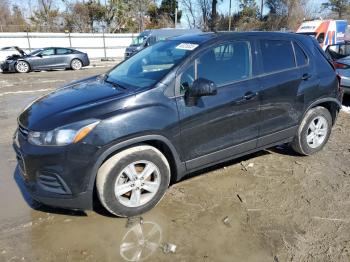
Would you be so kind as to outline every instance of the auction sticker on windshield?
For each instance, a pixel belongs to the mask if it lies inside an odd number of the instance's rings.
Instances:
[[[177,47],[176,45],[176,49],[191,50],[191,51],[195,49],[197,46],[198,48],[198,44],[186,43],[183,43],[179,44]]]

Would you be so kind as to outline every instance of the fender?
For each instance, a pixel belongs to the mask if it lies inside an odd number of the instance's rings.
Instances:
[[[330,102],[336,104],[339,110],[342,108],[342,104],[341,103],[338,99],[331,97],[325,97],[327,98],[322,98],[312,102],[306,109],[303,114],[299,122],[299,125],[303,119],[305,115],[309,110],[317,105],[327,102]]]
[[[339,110],[342,106],[341,102],[337,99],[332,97],[328,97],[326,98],[322,98],[315,101],[311,103],[307,109],[308,110],[318,104],[320,104],[326,102],[332,102],[338,105]]]
[[[175,161],[176,171],[177,176],[175,177],[177,182],[186,172],[185,164],[181,162],[178,154],[175,148],[172,144],[166,137],[159,135],[146,135],[144,136],[137,137],[130,139],[126,140],[110,147],[106,150],[99,156],[92,169],[88,186],[87,190],[92,192],[97,174],[99,168],[106,159],[110,155],[119,150],[136,144],[145,142],[150,141],[158,141],[162,142],[168,146]]]

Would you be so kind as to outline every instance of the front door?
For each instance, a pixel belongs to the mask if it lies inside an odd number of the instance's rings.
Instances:
[[[210,47],[193,59],[191,63],[181,70],[177,82],[179,93],[177,100],[181,132],[181,151],[182,160],[186,162],[187,169],[192,170],[205,165],[221,161],[243,152],[255,149],[258,133],[259,120],[258,115],[259,110],[258,83],[253,77],[252,62],[252,46],[249,40],[226,42]],[[190,89],[193,81],[198,78],[204,78],[213,81],[218,87],[217,95],[211,96],[205,96],[198,98],[196,104],[192,106],[187,104],[185,93],[187,89]]]
[[[53,48],[47,48],[42,51],[37,55],[35,57],[31,58],[31,63],[32,69],[48,69],[53,68],[56,66],[57,62],[57,57],[55,54],[55,49]]]

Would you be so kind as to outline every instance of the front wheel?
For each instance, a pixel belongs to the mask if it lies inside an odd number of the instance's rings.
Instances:
[[[140,145],[125,150],[116,154],[110,158],[99,168],[96,181],[98,196],[103,206],[112,214],[123,217],[128,217],[138,215],[147,211],[154,207],[160,201],[169,185],[170,179],[170,168],[167,160],[163,154],[155,148],[147,145]]]
[[[303,155],[310,155],[315,153],[321,150],[327,142],[329,138],[331,132],[332,124],[332,118],[329,111],[323,107],[319,106],[309,110],[306,114],[299,127],[298,132],[292,143],[292,148],[297,152]]]
[[[18,61],[15,66],[16,71],[20,73],[27,73],[31,70],[30,69],[29,63],[28,63],[25,61]]]

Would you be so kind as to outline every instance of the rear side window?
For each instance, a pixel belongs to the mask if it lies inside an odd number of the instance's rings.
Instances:
[[[56,51],[57,55],[61,55],[68,54],[72,53],[72,50],[71,49],[60,48],[56,49]]]
[[[277,40],[260,40],[260,45],[262,56],[262,61],[263,65],[264,73],[270,73],[284,70],[296,67],[294,53],[291,41]]]
[[[296,58],[297,66],[303,66],[307,64],[308,62],[308,58],[305,53],[302,49],[297,43],[293,42],[295,53]]]

